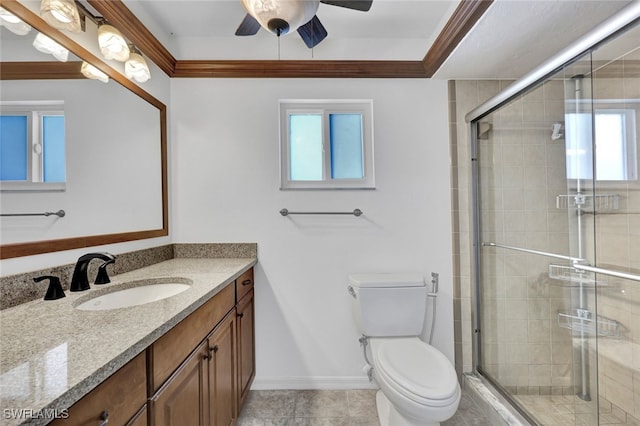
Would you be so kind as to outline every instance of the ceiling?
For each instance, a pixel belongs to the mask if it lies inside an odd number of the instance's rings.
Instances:
[[[432,45],[458,6],[458,0],[374,0],[370,12],[361,12],[320,3],[317,15],[330,35],[314,49],[308,49],[295,31],[280,38],[262,29],[255,36],[245,37],[234,36],[234,32],[246,13],[240,0],[123,0],[125,4],[177,60],[340,60],[421,61]],[[631,0],[495,0],[476,24],[435,74],[433,78],[448,79],[508,79],[521,77],[604,20],[633,1]]]

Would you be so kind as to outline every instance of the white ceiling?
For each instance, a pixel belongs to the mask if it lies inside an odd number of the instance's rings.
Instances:
[[[178,60],[196,59],[211,60],[235,59],[246,60],[254,59],[389,60],[421,60],[429,49],[458,4],[458,0],[374,0],[370,12],[361,12],[324,4],[320,5],[317,15],[329,33],[328,37],[312,50],[307,48],[295,32],[279,38],[263,29],[255,36],[245,37],[234,36],[234,32],[246,13],[239,0],[123,0],[129,8]],[[495,0],[486,13],[433,77],[444,79],[472,79],[519,78],[595,26],[634,0]]]

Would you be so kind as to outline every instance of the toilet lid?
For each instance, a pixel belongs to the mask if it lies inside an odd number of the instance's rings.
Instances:
[[[425,399],[434,401],[451,399],[458,391],[459,387],[456,374],[450,362],[440,351],[416,338],[400,338],[398,339],[382,339],[378,342],[376,354],[378,368],[382,370],[388,378],[392,379],[395,385],[408,396],[412,395],[421,400]]]

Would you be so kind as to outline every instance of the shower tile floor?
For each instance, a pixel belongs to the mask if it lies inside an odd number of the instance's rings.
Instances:
[[[379,426],[376,410],[375,399],[376,390],[259,390],[250,392],[237,423],[238,426]],[[463,392],[458,412],[450,420],[443,422],[441,426],[490,426],[489,422],[475,402]]]

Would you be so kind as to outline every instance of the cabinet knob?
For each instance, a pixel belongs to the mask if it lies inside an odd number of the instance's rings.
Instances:
[[[247,280],[242,281],[242,285],[245,286],[249,285],[253,282],[252,281],[251,279],[247,279]]]
[[[212,355],[206,353],[206,354],[203,355],[203,359],[207,360],[211,360],[212,359]]]
[[[237,316],[239,318],[243,318],[244,314],[245,313],[238,313]]]
[[[219,349],[218,345],[214,345],[214,346],[209,348],[210,354],[211,352],[213,353],[217,353],[218,349]]]
[[[99,419],[103,421],[98,425],[100,426],[104,426],[108,424],[109,420],[109,415],[108,411],[104,410],[100,415]]]

